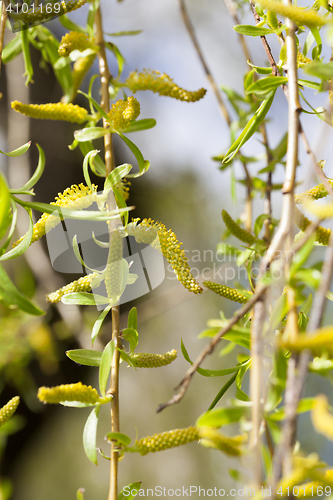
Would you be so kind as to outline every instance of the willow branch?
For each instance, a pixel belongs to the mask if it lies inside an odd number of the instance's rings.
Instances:
[[[100,49],[98,54],[99,58],[99,67],[101,78],[101,107],[107,114],[109,111],[109,84],[111,77],[107,61],[103,33],[101,11],[99,6],[96,12],[95,20],[96,36],[96,43]],[[113,355],[111,366],[111,380],[109,392],[112,396],[111,405],[111,426],[112,432],[119,432],[120,428],[119,415],[119,370],[120,352],[116,347]],[[117,500],[118,492],[118,465],[119,453],[115,445],[112,444],[111,452],[110,473],[110,483],[108,500]],[[106,173],[107,177],[114,168],[114,158],[112,144],[112,134],[106,134],[104,138]],[[115,342],[115,346],[119,348],[121,344],[119,336],[119,306],[114,306],[111,311],[112,323],[112,338]],[[113,230],[119,225],[120,221],[115,220],[114,222],[109,224],[109,240],[111,245]],[[114,210],[116,207],[115,199],[111,191],[108,198],[109,209]],[[109,126],[107,122],[103,117],[103,125],[105,129]]]
[[[237,4],[232,0],[224,0],[224,3],[229,13],[233,19],[236,24],[240,24],[240,20],[238,15],[237,12]],[[238,38],[242,47],[246,60],[246,61],[251,60],[251,58],[249,50],[244,35],[238,33]]]
[[[219,108],[221,114],[225,119],[229,127],[232,121],[219,91],[216,83],[210,71],[206,62],[199,44],[192,24],[187,11],[185,4],[185,0],[179,0],[182,17],[185,25],[191,38],[200,60],[207,78],[211,86],[216,98],[218,102]]]

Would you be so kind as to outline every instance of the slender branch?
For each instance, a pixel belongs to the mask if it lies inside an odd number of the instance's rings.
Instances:
[[[113,355],[111,366],[111,379],[109,392],[113,397],[111,401],[111,428],[113,432],[119,432],[120,428],[119,417],[119,369],[120,353],[117,348],[121,346],[119,335],[119,314],[120,316],[119,306],[114,306],[111,311],[112,323],[112,339],[114,340],[116,348]],[[96,38],[96,43],[100,46],[99,55],[99,67],[101,78],[101,107],[107,114],[109,111],[109,84],[111,76],[108,66],[106,55],[103,35],[101,11],[99,6],[96,12],[95,18]],[[108,500],[117,500],[118,492],[118,465],[119,453],[116,446],[112,443],[111,448],[110,477],[110,484]],[[112,143],[112,134],[106,134],[104,138],[106,173],[107,177],[114,168],[114,159]],[[116,220],[109,224],[109,240],[111,245],[113,234],[113,230],[119,225],[119,221]],[[116,201],[111,191],[108,198],[109,209],[116,209]],[[103,117],[103,123],[104,129],[108,127],[107,121]]]
[[[237,4],[232,0],[224,0],[224,3],[229,13],[234,20],[236,24],[240,24],[241,22],[237,13]],[[244,35],[238,33],[238,37],[242,47],[246,60],[247,61],[251,60],[251,58],[249,50]]]
[[[272,68],[272,72],[275,77],[278,73],[278,69],[274,58],[272,54],[271,49],[269,45],[265,36],[260,36],[261,40],[265,50],[267,57]],[[255,3],[254,3],[250,0],[250,4],[254,18],[255,18],[257,25],[260,21],[260,17],[257,12],[255,8]]]
[[[210,71],[206,62],[199,44],[192,24],[187,11],[185,4],[185,0],[179,0],[182,17],[185,25],[191,38],[196,50],[204,70],[207,78],[210,84],[218,102],[219,108],[221,114],[225,119],[229,127],[232,121],[219,91],[216,83]]]

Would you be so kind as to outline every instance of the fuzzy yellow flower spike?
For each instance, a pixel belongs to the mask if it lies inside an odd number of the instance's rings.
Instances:
[[[22,12],[18,14],[10,13],[10,17],[21,20],[25,23],[32,23],[45,21],[52,18],[56,15],[60,16],[67,13],[71,12],[79,8],[85,4],[87,0],[64,0],[54,3],[53,6],[54,8],[49,13],[46,9],[45,4],[41,4],[42,8],[33,6],[35,7],[28,9],[28,11],[24,13]]]
[[[315,399],[315,403],[311,413],[312,421],[315,428],[318,432],[325,435],[328,439],[333,440],[333,415],[331,415],[328,409],[329,405],[326,396],[322,395],[318,395]]]
[[[136,120],[140,114],[140,105],[136,98],[130,95],[127,99],[123,100],[119,100],[114,104],[112,106],[108,114],[111,123],[111,127],[116,130],[121,131],[126,130],[131,121]]]
[[[240,240],[246,243],[251,246],[252,245],[257,242],[263,240],[259,240],[248,231],[240,227],[231,217],[226,210],[222,210],[222,217],[225,224],[229,231]]]
[[[188,91],[176,85],[173,81],[167,74],[154,71],[145,68],[142,72],[131,72],[124,85],[131,89],[132,92],[143,90],[150,90],[160,95],[167,96],[183,101],[190,102],[194,102],[204,97],[206,93],[206,89],[202,88],[197,91]]]
[[[280,488],[283,494],[294,487],[299,485],[305,480],[313,475],[318,475],[318,469],[326,466],[326,463],[320,462],[318,456],[314,453],[307,457],[295,456],[293,458],[293,469],[291,473],[287,476],[281,479],[277,487],[277,492]],[[300,494],[303,496],[302,491]]]
[[[50,387],[40,387],[38,391],[37,397],[41,402],[51,404],[56,404],[67,401],[75,401],[90,404],[94,404],[98,402],[100,398],[98,393],[95,389],[90,386],[83,385],[80,381],[79,383],[62,385],[49,388]]]
[[[313,214],[319,218],[322,219],[333,217],[333,203],[331,203],[324,205],[315,204],[315,203],[308,199],[303,202],[303,204],[304,208],[308,210]]]
[[[308,349],[312,352],[314,356],[320,357],[325,352],[331,359],[333,356],[333,327],[327,327],[319,329],[312,335],[303,334],[297,337],[298,338],[294,342],[288,341],[281,341],[281,347],[297,352],[301,352],[303,350]]]
[[[105,285],[108,297],[112,300],[118,300],[122,291],[122,259],[123,237],[119,230],[114,230],[112,233],[112,237],[110,241],[109,249],[108,260],[105,273]]]
[[[58,197],[54,198],[57,201],[49,203],[52,205],[66,208],[67,209],[73,209],[80,210],[89,207],[96,199],[95,195],[97,189],[97,185],[92,185],[93,189],[92,190],[87,186],[81,184],[78,186],[74,185],[67,189],[62,193],[58,193]],[[34,224],[33,229],[32,243],[38,240],[54,227],[62,221],[58,215],[52,215],[47,213],[43,213],[39,220]],[[13,248],[16,246],[22,241],[23,237],[13,244]]]
[[[296,194],[295,197],[295,202],[296,204],[300,204],[309,199],[316,199],[314,200],[320,199],[327,196],[328,194],[324,185],[323,184],[319,184],[313,188],[302,193]],[[331,185],[333,188],[333,181],[328,180],[328,181]]]
[[[181,446],[191,442],[199,440],[199,433],[198,428],[192,426],[187,428],[181,429],[177,429],[150,436],[145,437],[140,440],[135,442],[135,446],[133,451],[138,451],[141,455],[145,455],[149,453],[154,453],[156,452]]]
[[[316,231],[316,236],[315,241],[323,245],[328,245],[329,239],[331,234],[331,230],[322,226],[319,226]],[[306,229],[311,223],[311,221],[307,218],[295,207],[295,222],[299,229],[304,232]]]
[[[322,26],[326,24],[327,20],[323,17],[318,15],[316,10],[313,9],[305,10],[302,8],[296,7],[291,5],[287,5],[282,2],[278,0],[258,0],[258,2],[263,8],[280,15],[287,17],[296,23],[302,25],[311,26]]]
[[[248,301],[249,299],[247,295],[243,294],[241,290],[234,289],[230,287],[224,285],[209,281],[202,282],[204,286],[213,291],[219,295],[229,299],[229,300],[234,301],[240,303],[244,303]],[[247,293],[253,293],[251,292],[243,291]]]
[[[196,294],[202,293],[203,290],[194,278],[192,274],[184,251],[181,247],[182,243],[179,242],[175,234],[172,230],[167,230],[164,224],[155,221],[151,219],[143,219],[141,223],[137,224],[140,219],[135,219],[132,224],[127,227],[128,234],[134,236],[137,242],[148,243],[152,246],[160,251],[170,264],[174,271],[178,279],[186,289]]]
[[[80,278],[68,284],[54,292],[47,295],[46,297],[48,302],[53,303],[58,303],[62,297],[68,294],[78,292],[87,292],[92,290],[92,286],[97,285],[101,280],[102,278],[99,272],[95,272]]]
[[[91,49],[95,51],[99,51],[99,47],[89,40],[88,36],[84,33],[79,32],[75,31],[71,31],[64,35],[61,40],[58,50],[59,55],[65,57],[69,55],[72,51],[76,50],[83,51],[87,49]]]
[[[0,427],[6,423],[12,416],[15,412],[19,404],[20,400],[19,396],[16,396],[13,398],[5,405],[0,409]]]
[[[215,428],[203,426],[204,427],[199,427],[200,444],[206,447],[214,448],[224,452],[225,453],[230,456],[240,456],[242,453],[240,446],[247,442],[247,437],[245,434],[232,437],[225,436],[215,429]]]
[[[174,361],[177,357],[177,350],[173,350],[164,354],[139,353],[131,354],[130,358],[135,368],[155,368],[165,366],[169,364]]]
[[[82,82],[88,72],[94,61],[96,57],[96,54],[91,54],[85,57],[81,57],[74,63],[73,68],[72,75],[73,85],[73,89],[71,97],[72,102],[76,96]]]
[[[26,116],[38,119],[43,119],[58,120],[81,124],[87,121],[88,117],[88,111],[80,106],[69,103],[53,103],[37,105],[38,104],[25,104],[18,101],[13,101],[11,104],[12,109]]]

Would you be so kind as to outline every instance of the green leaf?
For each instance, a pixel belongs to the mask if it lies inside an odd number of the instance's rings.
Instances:
[[[124,65],[126,62],[125,58],[124,58],[119,49],[116,45],[111,42],[105,42],[105,45],[116,57],[118,65],[118,73],[117,78],[120,78],[121,75],[123,70]]]
[[[96,338],[104,321],[104,320],[112,307],[112,304],[109,304],[102,312],[94,323],[91,335],[91,339],[92,345],[93,345]]]
[[[87,305],[99,305],[110,304],[110,299],[96,294],[85,292],[75,292],[77,293],[72,293],[64,295],[61,300],[64,304]]]
[[[138,163],[139,169],[139,173],[134,174],[130,174],[126,177],[131,178],[136,178],[144,174],[148,169],[150,165],[149,161],[145,160],[144,159],[142,154],[138,147],[136,145],[120,132],[117,132],[118,134],[123,140],[125,142],[136,158]]]
[[[313,398],[304,398],[298,403],[297,414],[306,412],[311,411],[315,403],[315,399]],[[269,414],[267,418],[274,421],[280,421],[285,419],[285,411],[284,407],[282,407]]]
[[[255,37],[256,36],[265,36],[267,35],[276,33],[277,31],[269,28],[260,27],[251,25],[237,25],[233,27],[233,28],[236,32],[242,35]],[[280,32],[283,30],[281,29],[277,30]]]
[[[246,93],[249,94],[254,93],[259,99],[268,98],[271,91],[275,91],[278,87],[287,83],[289,78],[283,77],[273,76],[269,76],[258,80],[253,83],[246,89]]]
[[[253,64],[249,61],[247,61],[247,64],[253,68],[254,69],[255,69],[258,74],[272,74],[272,68],[270,67],[260,67]]]
[[[115,344],[112,339],[105,347],[102,354],[100,363],[99,374],[99,381],[100,391],[103,397],[105,397],[106,387],[110,372],[111,368],[112,359],[115,348]]]
[[[263,225],[264,221],[270,218],[270,215],[268,214],[263,214],[259,216],[258,216],[255,222],[254,227],[254,234],[257,238],[258,237]]]
[[[111,134],[111,130],[108,128],[106,129],[102,127],[88,127],[81,130],[78,130],[74,132],[74,136],[76,141],[81,142],[85,142],[94,140],[109,134]]]
[[[303,79],[298,79],[298,83],[299,85],[314,89],[315,90],[319,92],[322,88],[322,84],[316,82]]]
[[[97,176],[104,177],[106,172],[105,165],[103,161],[99,155],[94,156],[93,162],[90,164],[92,170]],[[93,150],[96,151],[93,146],[93,144],[89,141],[85,142],[81,142],[79,143],[80,149],[83,155],[86,156],[89,152]]]
[[[39,154],[39,158],[37,167],[34,173],[27,183],[21,188],[21,191],[27,191],[31,189],[38,181],[41,177],[44,171],[45,165],[45,155],[43,149],[37,144],[36,144]]]
[[[9,278],[7,274],[0,264],[0,297],[10,304],[17,307],[21,310],[29,314],[38,316],[46,314],[45,312],[36,306],[24,295],[18,290]]]
[[[126,328],[122,331],[121,336],[124,340],[125,340],[129,342],[130,346],[130,351],[134,351],[138,343],[138,333],[135,329],[131,328]]]
[[[16,36],[16,37],[9,42],[4,48],[2,54],[2,60],[3,64],[6,64],[16,57],[22,50],[22,39],[20,33]]]
[[[195,425],[199,427],[204,426],[214,427],[218,428],[222,426],[231,424],[239,421],[242,416],[250,415],[250,407],[246,406],[242,406],[240,407],[232,407],[216,409],[205,413],[198,418]]]
[[[128,164],[124,164],[115,168],[108,176],[105,181],[104,186],[104,192],[108,193],[121,179],[128,175],[128,174],[132,168],[132,165]]]
[[[71,350],[66,351],[67,357],[73,361],[79,364],[88,366],[99,367],[101,361],[102,353],[98,351],[85,349],[77,349]]]
[[[90,414],[86,422],[83,433],[83,444],[86,455],[91,462],[97,465],[97,454],[96,443],[97,433],[98,417],[101,405],[97,404]]]
[[[313,249],[315,241],[316,236],[314,233],[308,240],[294,256],[292,263],[289,271],[291,279],[295,274],[304,264],[309,257]]]
[[[131,366],[135,368],[135,367],[131,358],[126,352],[121,349],[117,349],[120,351],[120,355],[123,360],[125,361]]]
[[[75,23],[70,19],[68,18],[66,14],[64,14],[58,18],[60,22],[64,27],[70,31],[75,31],[83,33],[86,33],[86,30],[82,27],[79,25]]]
[[[33,68],[30,54],[29,45],[28,30],[22,30],[21,33],[22,48],[23,54],[23,58],[25,67],[25,71],[24,75],[27,77],[25,83],[27,86],[29,82],[32,81],[33,73]]]
[[[134,30],[130,31],[123,31],[112,33],[105,33],[105,35],[112,36],[131,36],[140,34],[144,31],[142,30]]]
[[[10,157],[17,157],[22,155],[30,148],[31,142],[30,140],[29,142],[10,152],[6,153],[0,150],[0,153]]]
[[[223,386],[216,396],[211,404],[208,409],[208,411],[212,410],[220,400],[226,392],[232,385],[235,381],[237,376],[237,373],[235,373]]]
[[[89,173],[89,166],[92,163],[93,159],[99,152],[98,150],[93,150],[88,152],[85,156],[83,163],[83,171],[84,177],[87,185],[92,191],[92,185]]]
[[[132,307],[128,315],[128,322],[127,324],[128,328],[131,328],[137,331],[138,329],[137,313],[137,309],[136,307]]]
[[[135,132],[150,129],[156,126],[156,120],[154,119],[140,119],[142,120],[138,120],[131,122],[126,130],[126,133]]]
[[[137,494],[141,487],[141,481],[137,481],[139,482],[134,482],[130,484],[123,488],[123,490],[119,493],[118,498],[118,500],[133,500],[137,495]]]
[[[116,446],[120,445],[125,447],[129,446],[131,442],[131,438],[125,434],[118,432],[108,432],[106,435],[107,438],[109,442],[115,442]]]
[[[252,136],[258,129],[261,124],[264,120],[273,102],[275,93],[273,93],[270,97],[264,100],[258,109],[253,116],[249,121],[243,131],[237,139],[232,145],[226,154],[222,162],[224,164],[228,163],[232,160],[239,150]]]
[[[30,246],[33,234],[33,223],[31,215],[31,210],[28,210],[29,220],[29,228],[22,241],[15,247],[0,257],[0,261],[3,261],[12,259],[17,257],[23,254],[27,249]],[[1,204],[0,206],[0,222],[1,220]],[[1,234],[1,224],[0,226],[0,236]],[[0,178],[0,186],[1,184],[1,176]],[[1,190],[0,193],[1,195]],[[1,201],[1,196],[0,199]]]
[[[229,469],[229,471],[228,471],[231,478],[238,482],[243,482],[243,477],[242,473],[234,469]]]
[[[315,61],[311,63],[306,65],[302,68],[304,72],[315,76],[318,77],[323,80],[330,80],[333,76],[333,62],[328,63],[324,63],[317,61]]]
[[[10,217],[10,208],[11,206],[10,195],[6,181],[4,177],[0,171],[0,240],[4,236],[11,222]]]

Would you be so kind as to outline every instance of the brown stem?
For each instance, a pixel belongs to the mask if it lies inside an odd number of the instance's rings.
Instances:
[[[112,432],[119,432],[120,428],[119,419],[119,369],[120,353],[118,349],[121,345],[119,334],[119,306],[114,306],[111,311],[112,323],[112,339],[114,340],[116,349],[115,348],[111,366],[111,380],[109,393],[111,393],[113,397],[111,401],[111,426]],[[96,12],[95,19],[96,43],[100,48],[98,55],[99,59],[99,69],[101,77],[101,107],[107,114],[109,111],[109,84],[111,77],[107,61],[103,34],[101,10],[99,6]],[[110,483],[108,500],[117,500],[118,492],[118,465],[119,453],[115,445],[111,444],[111,451],[110,476]],[[112,134],[106,134],[104,138],[106,177],[110,174],[114,167],[114,159],[112,143]],[[109,222],[109,240],[111,244],[113,230],[119,225],[120,220],[115,220]],[[117,208],[116,201],[111,191],[108,200],[108,206],[109,210],[113,210]],[[109,126],[107,122],[103,117],[103,125],[105,129]]]

